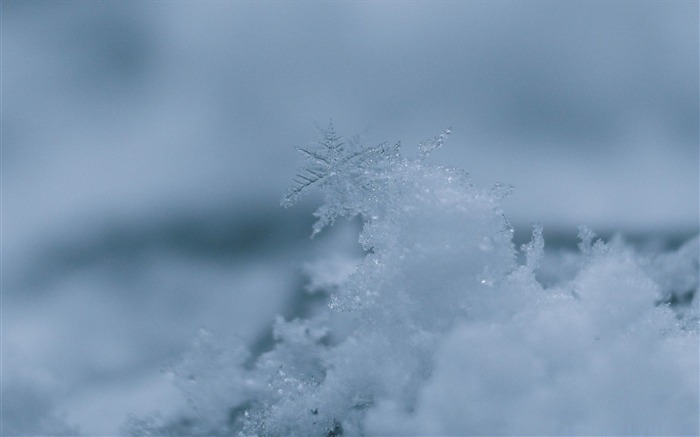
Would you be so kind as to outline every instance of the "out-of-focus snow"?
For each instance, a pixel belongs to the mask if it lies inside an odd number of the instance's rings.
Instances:
[[[5,248],[15,251],[49,232],[79,231],[86,222],[220,204],[273,203],[295,165],[293,145],[305,145],[313,131],[311,123],[336,118],[346,132],[416,144],[425,131],[440,131],[446,122],[454,127],[456,145],[440,159],[469,170],[485,186],[497,181],[511,183],[523,194],[511,202],[511,219],[558,224],[649,227],[696,226],[698,206],[697,4],[680,2],[634,4],[556,3],[492,5],[487,3],[292,5],[241,3],[59,3],[3,1],[3,151]]]

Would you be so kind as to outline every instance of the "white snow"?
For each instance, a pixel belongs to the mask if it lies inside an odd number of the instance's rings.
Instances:
[[[311,157],[311,177],[295,187],[285,203],[293,202],[303,191],[318,186],[324,194],[325,204],[316,212],[321,228],[339,216],[360,216],[365,223],[360,238],[366,254],[352,271],[347,260],[307,265],[312,293],[326,286],[330,306],[304,319],[286,321],[279,317],[274,325],[274,347],[245,366],[242,345],[231,346],[239,358],[218,363],[222,352],[212,352],[197,366],[190,365],[186,377],[195,382],[203,377],[207,384],[191,386],[183,379],[191,404],[186,421],[134,422],[129,429],[133,434],[176,432],[195,434],[230,433],[248,435],[515,435],[614,434],[695,435],[698,430],[698,241],[696,237],[674,253],[650,255],[636,252],[619,237],[607,243],[597,239],[591,230],[582,229],[573,278],[563,276],[545,289],[536,278],[536,268],[544,259],[542,226],[534,225],[532,241],[522,246],[526,262],[518,266],[512,231],[499,206],[502,189],[483,190],[472,184],[464,171],[427,163],[427,146],[415,157],[403,158],[398,147],[344,147],[331,127],[317,150],[303,153]],[[692,303],[672,304],[670,297],[682,291],[692,293]],[[432,143],[438,147],[445,139],[440,135]]]

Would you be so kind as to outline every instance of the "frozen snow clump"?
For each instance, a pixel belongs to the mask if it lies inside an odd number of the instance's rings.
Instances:
[[[580,252],[574,255],[575,274],[546,287],[535,276],[545,251],[541,225],[534,225],[531,242],[521,247],[525,262],[519,265],[512,229],[499,207],[506,188],[482,189],[473,185],[465,171],[428,163],[429,154],[443,144],[450,130],[420,145],[416,155],[403,157],[399,145],[382,144],[372,147],[344,144],[331,125],[316,148],[300,149],[309,162],[282,203],[289,207],[310,188],[319,188],[326,202],[315,212],[314,236],[337,218],[360,216],[363,226],[359,239],[366,254],[357,262],[342,258],[307,265],[311,292],[325,294],[328,305],[307,319],[277,320],[273,326],[274,347],[253,357],[239,346],[223,347],[204,333],[188,359],[173,369],[191,404],[179,420],[165,421],[157,416],[132,420],[125,428],[133,434],[284,435],[384,435],[641,434],[698,435],[698,427],[698,238],[694,238],[674,253],[638,253],[619,239],[605,243],[585,229],[580,232]]]

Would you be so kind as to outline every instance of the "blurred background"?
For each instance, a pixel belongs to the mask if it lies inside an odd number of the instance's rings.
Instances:
[[[603,236],[615,231],[670,248],[699,230],[699,14],[697,1],[624,2],[620,1],[422,2],[2,1],[2,420],[3,434],[117,434],[129,414],[174,414],[186,401],[161,371],[188,350],[200,327],[213,331],[223,342],[241,341],[255,347],[269,340],[269,325],[277,313],[289,317],[304,315],[304,261],[357,254],[357,223],[344,223],[309,241],[315,197],[287,211],[278,205],[302,162],[293,147],[311,145],[331,119],[345,138],[360,134],[368,144],[401,141],[406,155],[420,142],[451,126],[454,133],[432,161],[467,169],[477,185],[512,184],[515,191],[502,205],[520,240],[528,239],[530,222],[541,221],[548,248],[575,243],[578,225],[587,225]]]

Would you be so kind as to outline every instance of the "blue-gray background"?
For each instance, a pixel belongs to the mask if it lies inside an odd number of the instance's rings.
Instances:
[[[115,434],[127,413],[172,412],[184,402],[159,370],[184,352],[200,326],[249,343],[261,341],[274,314],[301,315],[297,297],[303,285],[302,262],[353,246],[354,230],[340,227],[314,243],[307,240],[314,198],[289,211],[278,206],[300,162],[293,146],[310,144],[331,117],[342,136],[361,134],[369,144],[400,139],[407,154],[420,142],[451,126],[454,134],[433,160],[467,169],[477,184],[511,183],[516,191],[504,203],[505,213],[519,230],[539,220],[547,231],[575,237],[577,225],[638,235],[687,235],[698,231],[698,124],[698,1],[621,2],[232,2],[2,1],[2,408],[4,433],[74,432],[60,423],[77,424],[85,434]]]

